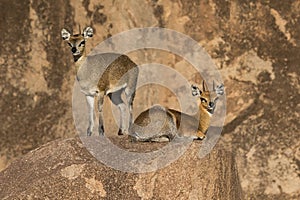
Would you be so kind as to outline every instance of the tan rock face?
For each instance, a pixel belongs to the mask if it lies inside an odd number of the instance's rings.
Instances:
[[[185,1],[181,0],[165,1],[136,1],[132,0],[118,1],[105,0],[100,2],[95,0],[85,1],[69,0],[71,1],[55,0],[51,2],[31,0],[32,1],[2,0],[0,4],[1,9],[0,26],[2,37],[0,41],[0,95],[0,119],[1,123],[0,146],[0,168],[5,168],[12,160],[49,141],[59,138],[67,138],[76,134],[72,116],[72,90],[75,74],[70,51],[60,39],[60,30],[65,27],[77,31],[79,26],[91,25],[95,30],[95,35],[87,45],[88,50],[110,36],[137,27],[159,26],[176,30],[188,35],[201,44],[212,58],[223,77],[227,96],[227,116],[223,133],[225,141],[236,150],[236,154],[242,187],[247,197],[270,199],[278,198],[285,199],[297,199],[300,195],[298,187],[292,184],[299,182],[299,155],[299,115],[300,111],[299,100],[299,65],[300,59],[299,52],[299,15],[300,5],[299,1],[264,1],[252,2],[211,0],[207,1]],[[173,68],[191,82],[201,83],[201,76],[184,59],[170,53],[151,50],[142,50],[128,53],[138,64],[157,62]],[[182,109],[175,96],[168,89],[155,86],[146,86],[139,89],[134,104],[134,116],[156,102],[176,109]],[[110,128],[109,135],[116,135],[117,129],[108,101],[106,101],[105,122]],[[187,102],[183,107],[193,114],[194,106]],[[152,197],[152,192],[146,191],[145,196]],[[179,84],[178,91],[184,91]],[[175,78],[173,86],[178,86]],[[94,185],[101,185],[94,181]],[[192,192],[189,198],[193,199]],[[155,76],[154,72],[150,75]],[[288,172],[285,176],[281,175]]]

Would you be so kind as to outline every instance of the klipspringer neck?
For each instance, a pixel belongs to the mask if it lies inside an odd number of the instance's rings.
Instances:
[[[78,71],[81,66],[85,61],[87,57],[86,56],[85,50],[82,55],[78,58],[74,57],[76,72],[78,72]]]
[[[200,106],[198,112],[192,117],[194,117],[198,120],[199,120],[198,130],[202,131],[204,133],[206,132],[210,125],[210,119],[211,121],[212,114],[207,111],[206,109]]]

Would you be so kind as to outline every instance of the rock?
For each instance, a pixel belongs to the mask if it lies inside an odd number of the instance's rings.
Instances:
[[[131,173],[119,171],[104,165],[88,152],[79,138],[71,138],[73,139],[57,140],[49,143],[37,149],[30,152],[21,158],[12,163],[9,167],[0,173],[0,199],[242,199],[241,189],[233,155],[218,144],[216,146],[210,154],[200,160],[197,155],[202,142],[193,142],[183,156],[170,165],[157,171],[146,173]],[[157,147],[162,144],[152,143],[133,143],[128,140],[120,138],[110,138],[113,142],[119,145],[129,147],[132,152],[141,149]]]

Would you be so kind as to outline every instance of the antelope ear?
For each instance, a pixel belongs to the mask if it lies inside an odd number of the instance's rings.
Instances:
[[[197,86],[193,85],[191,87],[193,97],[194,96],[201,96],[202,92]]]
[[[225,94],[224,93],[224,84],[219,84],[221,85],[216,86],[215,90],[216,92],[216,94],[221,95]]]
[[[61,35],[63,40],[69,40],[71,35],[71,34],[68,30],[64,29],[61,30]]]
[[[93,37],[93,29],[90,27],[86,27],[83,32],[83,35],[85,39],[92,37]]]

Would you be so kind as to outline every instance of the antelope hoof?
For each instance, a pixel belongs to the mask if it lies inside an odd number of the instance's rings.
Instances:
[[[119,129],[118,134],[119,135],[123,135],[123,133],[121,129]]]
[[[198,140],[202,140],[205,139],[206,136],[204,134],[203,136],[199,136],[198,139]]]
[[[98,133],[99,131],[99,136],[104,136],[104,130],[103,126],[99,126]]]
[[[200,131],[198,131],[197,136],[198,141],[199,140],[203,140],[206,136],[205,134]]]
[[[129,135],[128,131],[123,130],[119,129],[118,134],[119,135]]]
[[[92,132],[89,127],[87,130],[87,136],[91,136],[92,134]]]

